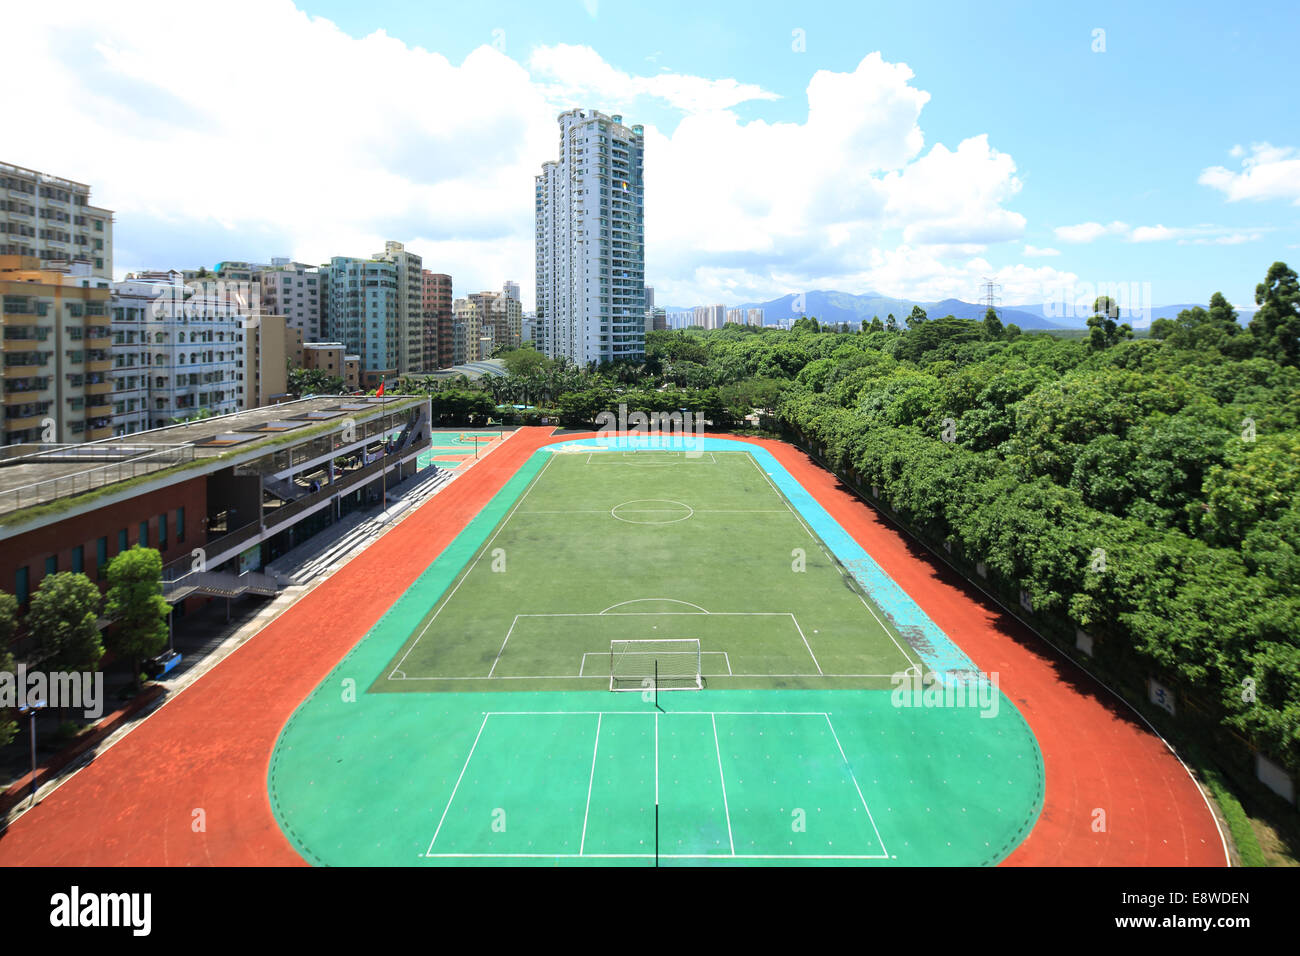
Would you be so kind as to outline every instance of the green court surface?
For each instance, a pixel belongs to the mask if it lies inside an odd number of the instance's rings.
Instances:
[[[611,640],[699,639],[702,671],[710,688],[767,687],[890,687],[891,675],[922,663],[746,452],[705,452],[698,459],[667,451],[552,453],[536,469],[517,501],[439,601],[445,585],[440,579],[425,590],[428,612],[372,691],[486,690],[507,682],[515,690],[596,688],[609,683]]]
[[[284,832],[307,860],[322,865],[986,865],[1002,860],[1029,833],[1043,801],[1043,759],[1028,727],[1010,701],[996,692],[991,707],[900,707],[887,676],[922,664],[748,453],[719,451],[694,459],[668,453],[541,453],[526,464],[295,712],[276,743],[268,778],[272,806]],[[704,690],[610,692],[610,641],[666,635],[700,640]]]

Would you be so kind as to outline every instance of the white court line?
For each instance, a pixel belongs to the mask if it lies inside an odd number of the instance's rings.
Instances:
[[[819,676],[825,676],[816,657],[811,648],[793,612],[790,616],[796,627],[804,644],[817,668]]]
[[[507,631],[506,635],[487,676],[489,678],[493,676],[495,668],[499,662],[511,634],[520,616],[516,615]]]
[[[608,675],[587,675],[580,673],[575,675],[571,674],[529,675],[505,675],[489,677],[485,675],[457,676],[427,676],[392,678],[393,680],[414,681],[468,681],[545,680],[608,680]],[[896,673],[871,674],[867,673],[825,673],[819,674],[811,672],[793,673],[733,673],[723,674],[703,675],[717,679],[724,676],[738,678],[809,678],[818,677],[826,679],[867,678],[891,679],[897,677]],[[721,653],[726,657],[726,652],[702,652],[709,654]],[[590,653],[609,654],[603,651]],[[729,672],[731,666],[728,658]]]
[[[591,795],[594,782],[594,774],[596,766],[601,726],[603,715],[598,715],[595,743],[593,749],[593,755],[586,806],[581,837],[579,855],[581,856],[585,847],[585,837],[590,807]]]
[[[758,464],[754,456],[750,455],[750,460],[767,481],[777,495],[799,522],[804,529],[818,544],[824,555],[833,565],[838,563],[826,549],[820,539],[816,536],[800,514],[792,506],[772,481],[770,477]],[[858,592],[859,598],[885,634],[897,648],[909,665],[922,666],[919,661],[913,659],[893,635],[864,597]]]
[[[825,718],[845,765],[849,770],[853,783],[870,821],[883,854],[887,854],[887,850],[872,814],[863,795],[855,773],[849,762],[833,726],[830,716],[828,713]]]
[[[432,852],[432,848],[439,834],[448,812],[475,750],[484,728],[491,714],[486,712],[478,732],[467,756],[464,765],[451,794],[427,851],[426,855]]]
[[[727,823],[731,854],[735,856],[734,838],[732,832],[726,788],[720,752],[720,746],[717,734],[716,721],[716,714],[711,714],[711,719],[715,741],[715,750],[717,755],[721,786]]]
[[[416,637],[395,667],[393,671],[402,670],[406,659],[442,611],[450,602],[455,593],[472,572],[495,539],[507,525],[514,514],[554,460],[556,456],[551,456],[534,477],[506,517],[488,541],[481,547],[477,556],[469,568],[464,571],[454,587]],[[389,679],[393,679],[390,672]]]
[[[655,725],[655,756],[654,760],[655,770],[655,805],[657,809],[660,803],[659,796],[659,710],[654,711]]]
[[[578,860],[654,860],[654,853],[553,853],[420,853],[427,860]],[[660,853],[659,860],[888,860],[888,856],[877,853]]]
[[[890,858],[877,825],[861,790],[859,783],[827,712],[754,711],[673,711],[680,715],[711,716],[731,849],[729,854],[713,853],[658,854],[661,859],[703,860],[712,859],[761,860],[886,860]],[[760,854],[736,853],[729,812],[729,806],[716,723],[717,715],[732,716],[820,717],[826,720],[844,765],[849,769],[856,790],[870,821],[881,852],[876,854]],[[487,712],[429,847],[421,858],[443,859],[654,859],[655,853],[611,853],[585,854],[585,833],[587,818],[584,814],[583,840],[578,853],[521,853],[463,852],[433,853],[432,849],[489,717],[494,716],[598,715],[596,740],[593,750],[593,768],[588,790],[587,815],[589,811],[602,719],[607,714],[646,716],[645,710],[599,711],[499,711]],[[653,711],[655,722],[655,798],[657,807],[659,803],[659,711]]]

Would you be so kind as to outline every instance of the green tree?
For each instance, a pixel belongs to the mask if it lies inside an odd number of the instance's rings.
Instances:
[[[296,368],[289,371],[287,386],[288,391],[298,397],[309,394],[320,394],[329,395],[342,393],[344,386],[343,378],[329,375],[322,369],[310,369]]]
[[[14,635],[17,629],[18,617],[18,606],[16,598],[9,593],[0,591],[0,673],[14,674],[14,661],[9,649]],[[0,709],[0,748],[11,741],[17,733],[17,725],[8,715],[7,711]]]
[[[107,570],[108,588],[105,601],[105,614],[113,623],[107,634],[107,649],[119,656],[133,662],[133,677],[137,683],[142,659],[159,654],[166,644],[168,631],[166,621],[170,606],[161,593],[161,556],[157,550],[136,545],[127,551],[121,552],[109,563]]]
[[[1115,321],[1119,316],[1120,312],[1118,304],[1108,296],[1102,296],[1094,301],[1094,315],[1087,320],[1087,325],[1090,330],[1089,342],[1092,349],[1098,351],[1111,347],[1124,339],[1131,339],[1134,335],[1129,323],[1119,324]]]
[[[509,375],[519,377],[526,377],[535,373],[547,365],[549,361],[545,355],[535,349],[531,343],[526,343],[519,348],[503,351],[500,356]]]
[[[25,621],[46,667],[76,671],[95,669],[104,652],[97,622],[102,602],[100,590],[84,573],[58,572],[44,577],[32,598]]]
[[[909,329],[913,328],[927,321],[928,317],[926,311],[919,305],[915,305],[906,320],[906,324]]]
[[[991,341],[998,341],[1003,338],[1005,331],[1003,324],[994,308],[989,307],[986,312],[983,322],[983,334],[985,339]]]
[[[886,322],[886,329],[890,332],[898,332],[898,323],[893,313],[889,313]]]
[[[1272,359],[1282,365],[1295,366],[1300,365],[1300,282],[1295,272],[1282,262],[1274,262],[1268,272],[1265,281],[1256,287],[1255,302],[1259,307],[1249,325],[1256,343],[1256,354]]]

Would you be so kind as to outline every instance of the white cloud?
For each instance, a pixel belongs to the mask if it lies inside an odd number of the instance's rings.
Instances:
[[[590,47],[565,44],[535,49],[529,57],[528,66],[534,77],[547,81],[544,90],[549,99],[577,103],[599,99],[605,109],[628,108],[638,96],[656,97],[685,112],[705,112],[728,109],[738,104],[754,100],[776,100],[779,96],[754,84],[742,83],[730,78],[718,80],[672,73],[662,73],[647,77],[635,76],[615,68]]]
[[[1056,227],[1054,233],[1061,240],[1074,243],[1087,243],[1108,235],[1123,235],[1128,233],[1129,227],[1124,223],[1117,220],[1107,225],[1095,222],[1087,222],[1075,225]]]
[[[1199,183],[1220,190],[1229,202],[1244,200],[1259,201],[1277,199],[1291,200],[1293,204],[1300,205],[1300,152],[1294,147],[1275,147],[1266,142],[1251,144],[1249,156],[1240,145],[1234,146],[1229,155],[1241,159],[1242,170],[1234,171],[1222,166],[1207,167],[1198,178]]]
[[[1234,245],[1259,239],[1267,227],[1246,231],[1210,224],[1182,227],[1168,227],[1162,224],[1132,227],[1118,220],[1105,226],[1095,222],[1084,223],[1073,226],[1058,227],[1054,230],[1058,237],[1066,241],[1084,243],[1106,236],[1115,236],[1132,243],[1144,243],[1177,240],[1179,244],[1197,244]],[[1037,250],[1031,253],[1027,245],[1025,255],[1054,254]]]
[[[458,63],[380,32],[359,39],[283,0],[229,0],[218,18],[193,5],[141,0],[127,7],[86,1],[25,5],[5,65],[13,76],[41,76],[40,97],[11,97],[0,133],[0,157],[93,185],[93,201],[115,209],[116,271],[285,255],[309,262],[374,253],[389,239],[404,241],[432,270],[452,273],[458,296],[516,279],[530,304],[533,281],[533,177],[557,149],[557,113],[577,105],[624,113],[630,123],[649,98],[681,115],[670,133],[646,121],[647,280],[669,304],[767,298],[800,288],[888,289],[917,297],[930,288],[969,298],[990,269],[980,257],[989,245],[1021,238],[1026,220],[1007,206],[1021,188],[1015,162],[981,135],[927,148],[919,117],[931,94],[914,86],[912,70],[872,52],[850,72],[818,70],[806,84],[807,118],[801,122],[741,121],[732,108],[773,100],[778,94],[751,83],[656,70],[651,76],[629,75],[584,46],[537,48],[523,65],[487,43]]]
[[[1025,244],[1022,255],[1030,258],[1041,257],[1052,257],[1061,255],[1059,250],[1049,247],[1042,248],[1029,244]]]

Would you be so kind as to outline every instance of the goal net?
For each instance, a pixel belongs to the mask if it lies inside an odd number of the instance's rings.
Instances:
[[[657,689],[661,690],[688,689],[698,690],[702,688],[700,643],[698,639],[678,639],[650,640],[611,640],[610,659],[610,691]]]

